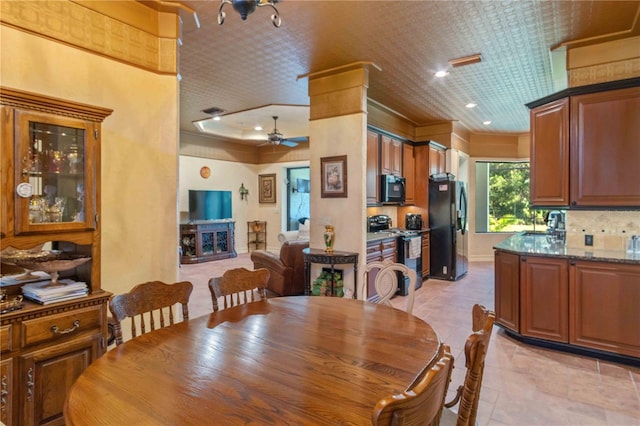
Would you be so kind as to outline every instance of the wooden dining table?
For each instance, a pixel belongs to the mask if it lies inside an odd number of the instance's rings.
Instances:
[[[197,425],[270,424],[369,424],[373,407],[382,397],[403,391],[423,368],[434,359],[440,344],[438,336],[429,324],[405,311],[358,300],[332,297],[294,296],[268,299],[215,312],[141,335],[109,351],[86,369],[73,385],[66,401],[64,412],[66,425]]]

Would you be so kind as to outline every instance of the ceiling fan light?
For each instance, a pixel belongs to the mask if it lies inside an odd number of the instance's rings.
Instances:
[[[281,19],[278,11],[274,4],[278,2],[278,0],[221,0],[218,15],[218,24],[221,25],[224,23],[226,16],[225,12],[221,11],[226,4],[231,4],[234,10],[240,14],[241,20],[245,21],[249,15],[253,13],[258,7],[269,6],[276,12],[271,17],[271,21],[276,28],[280,27],[281,23]]]
[[[232,0],[232,7],[239,13],[242,20],[246,20],[247,16],[255,11],[257,4],[257,0]]]

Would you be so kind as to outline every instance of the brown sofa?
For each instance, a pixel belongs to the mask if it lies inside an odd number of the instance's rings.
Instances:
[[[271,296],[284,296],[304,294],[305,286],[304,261],[302,250],[309,247],[309,241],[293,241],[286,241],[281,247],[279,255],[274,254],[264,250],[257,250],[252,252],[250,257],[254,264],[254,269],[265,268],[270,271],[270,276],[267,288]]]

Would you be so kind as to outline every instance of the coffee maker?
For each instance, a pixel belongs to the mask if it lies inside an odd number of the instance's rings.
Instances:
[[[555,243],[564,243],[566,234],[565,220],[565,216],[563,212],[554,210],[548,212],[546,217],[547,227],[547,233],[549,241]]]

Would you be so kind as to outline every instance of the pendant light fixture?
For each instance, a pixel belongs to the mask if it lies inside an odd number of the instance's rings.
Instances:
[[[254,12],[256,8],[267,6],[271,7],[276,12],[271,16],[271,20],[274,26],[278,28],[281,24],[281,19],[278,11],[275,5],[279,0],[221,0],[218,16],[218,24],[221,25],[224,23],[226,17],[226,13],[222,10],[226,4],[231,4],[234,10],[235,10],[239,13],[242,20],[246,20],[248,15]]]

